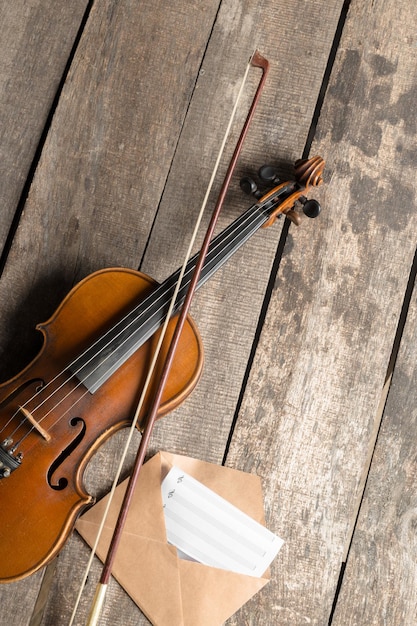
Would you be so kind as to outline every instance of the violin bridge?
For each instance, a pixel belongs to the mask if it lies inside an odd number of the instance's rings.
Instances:
[[[51,438],[51,437],[47,431],[38,423],[30,412],[22,406],[19,405],[19,409],[27,420],[28,420],[39,434],[48,442],[50,442]]]

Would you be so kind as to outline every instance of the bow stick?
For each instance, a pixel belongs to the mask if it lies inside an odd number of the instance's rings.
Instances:
[[[173,361],[181,333],[187,317],[198,281],[213,234],[232,176],[266,79],[270,63],[256,50],[248,65],[242,85],[242,90],[250,65],[262,69],[262,75],[246,119],[227,170],[218,198],[211,217],[186,296],[180,311],[155,393],[151,404],[130,478],[126,490],[102,572],[88,620],[88,626],[94,626],[98,623],[113,565],[138,478],[142,467],[164,390]],[[208,189],[200,213],[201,217],[222,154],[236,108],[237,100],[231,117]],[[135,427],[140,408],[139,405],[131,424]],[[149,374],[141,398],[144,397],[150,375]],[[179,290],[183,274],[181,272],[177,286]],[[177,289],[173,296],[172,307],[174,306],[177,293]],[[76,607],[71,620],[72,625]],[[184,270],[188,259],[183,264]],[[168,311],[167,320],[171,317]]]

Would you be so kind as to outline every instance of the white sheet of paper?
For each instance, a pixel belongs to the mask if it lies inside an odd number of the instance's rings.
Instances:
[[[284,541],[198,481],[178,468],[173,466],[163,481],[161,486],[168,542],[179,550],[179,557],[183,553],[188,557],[206,565],[256,577],[261,577],[277,554]]]

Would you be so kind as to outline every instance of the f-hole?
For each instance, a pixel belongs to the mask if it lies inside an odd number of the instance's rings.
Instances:
[[[79,417],[74,417],[69,422],[72,427],[76,427],[81,424],[81,428],[78,434],[70,444],[66,447],[52,464],[48,472],[48,483],[51,488],[58,491],[64,490],[68,484],[68,479],[64,477],[61,477],[57,480],[53,480],[53,475],[68,457],[77,447],[82,440],[86,431],[86,425],[83,419]]]

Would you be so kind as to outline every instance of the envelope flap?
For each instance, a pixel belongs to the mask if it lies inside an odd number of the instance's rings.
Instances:
[[[161,542],[124,533],[121,539],[115,561],[112,570],[112,575],[138,605],[149,620],[156,626],[184,626],[180,577],[176,549]],[[104,562],[113,532],[112,528],[106,527],[103,531],[97,550],[97,556]],[[90,546],[94,543],[97,529],[87,521],[81,520],[77,525],[77,529]]]
[[[162,501],[160,485],[161,479],[161,457],[158,453],[142,467],[137,487],[134,493],[131,506],[126,521],[124,533],[148,538],[166,543],[166,534],[164,517],[162,509]],[[87,522],[98,530],[106,508],[109,497],[108,494],[86,512],[76,523],[76,529],[83,535],[82,529]],[[117,487],[114,494],[112,503],[108,512],[105,524],[106,528],[114,529],[127,485],[128,478]]]
[[[221,625],[256,593],[269,582],[269,577],[256,578],[205,566],[198,563],[181,561],[179,566],[180,570],[181,589],[184,621],[184,626],[208,626]]]
[[[161,492],[161,481],[174,464],[210,488],[259,522],[264,524],[263,501],[260,479],[256,476],[178,455],[163,452],[156,455],[144,465],[141,471],[112,573],[152,623],[156,626],[219,626],[269,581],[269,571],[261,578],[250,577],[184,560],[178,559],[175,547],[167,544]],[[76,528],[89,544],[93,545],[107,501],[108,496],[93,507],[78,520]],[[104,561],[126,486],[126,481],[117,487],[97,551],[99,558]]]

